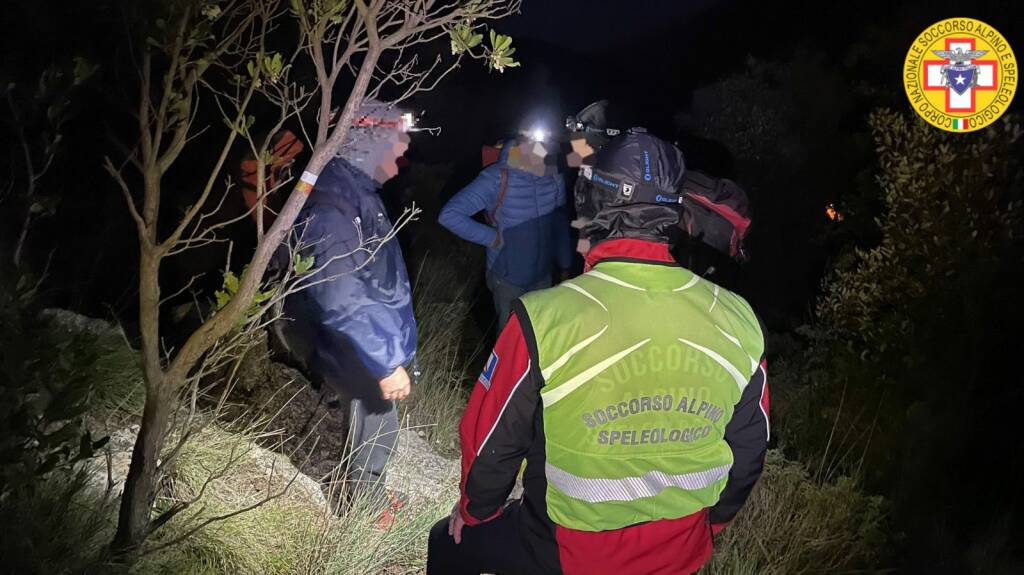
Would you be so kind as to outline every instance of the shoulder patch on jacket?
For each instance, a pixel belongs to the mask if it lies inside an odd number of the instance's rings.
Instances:
[[[479,378],[479,382],[489,391],[491,385],[491,381],[499,361],[499,357],[493,350]]]

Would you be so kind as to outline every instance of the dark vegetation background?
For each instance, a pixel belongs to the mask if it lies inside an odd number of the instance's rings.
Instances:
[[[1019,411],[1024,399],[1019,366],[1021,230],[1021,144],[990,143],[981,133],[942,138],[914,131],[899,114],[877,116],[873,134],[868,114],[881,108],[908,110],[899,75],[907,48],[924,27],[947,16],[971,16],[996,26],[1024,59],[1024,17],[1019,2],[761,2],[730,0],[612,2],[525,2],[523,14],[497,26],[514,36],[523,67],[498,76],[471,65],[412,104],[424,113],[421,125],[443,127],[439,136],[415,135],[408,168],[385,191],[394,207],[413,200],[426,211],[401,239],[414,276],[428,253],[443,252],[453,239],[434,222],[441,204],[479,171],[481,145],[537,123],[559,126],[564,116],[599,98],[609,98],[620,126],[641,125],[681,146],[690,166],[735,179],[749,191],[755,213],[750,264],[722,272],[722,281],[749,299],[770,327],[778,445],[821,475],[850,474],[892,502],[887,540],[878,550],[884,564],[909,573],[1012,573],[1024,566],[1022,496],[1015,469],[1022,455]],[[82,56],[100,67],[91,79],[73,91],[58,158],[39,184],[42,205],[30,228],[24,265],[42,276],[38,298],[47,305],[120,321],[131,335],[137,284],[134,232],[122,200],[99,163],[124,131],[126,88],[135,82],[125,49],[123,7],[116,2],[11,0],[5,2],[0,47],[0,83],[33,87],[46,67]],[[212,248],[167,265],[168,281],[185,282],[196,273],[207,273],[197,287],[209,294],[220,284],[226,253]],[[14,193],[0,189],[3,257],[7,262],[29,206]],[[474,324],[465,337],[478,340],[490,330],[489,301],[478,268],[461,279],[478,293]],[[11,131],[4,129],[0,172],[14,189],[23,185],[23,158]],[[903,156],[878,155],[885,125],[905,147]],[[914,156],[916,146],[928,151],[910,173],[898,161]],[[834,201],[846,218],[835,224],[823,212]],[[905,191],[902,195],[887,191],[885,178]],[[173,184],[185,189],[194,184],[181,175]],[[240,239],[233,256],[244,259],[245,243]],[[1020,112],[1024,98],[1018,93],[1013,109]],[[244,238],[247,223],[233,231]]]

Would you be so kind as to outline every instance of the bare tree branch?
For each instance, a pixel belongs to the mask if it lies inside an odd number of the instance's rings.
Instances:
[[[135,221],[140,241],[148,241],[148,236],[146,232],[146,224],[136,207],[135,203],[131,196],[131,192],[120,171],[115,168],[108,157],[104,157],[103,167],[117,184],[124,198],[132,218]]]

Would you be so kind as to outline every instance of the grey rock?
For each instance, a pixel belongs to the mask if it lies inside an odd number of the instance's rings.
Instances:
[[[123,333],[120,327],[105,320],[89,317],[67,310],[56,308],[45,308],[39,314],[40,319],[49,323],[52,327],[71,334],[88,334],[96,336],[111,336],[122,337]]]
[[[413,502],[450,498],[457,493],[460,476],[460,470],[458,461],[448,459],[434,452],[430,445],[413,430],[403,428],[400,432],[397,448],[390,461],[385,483],[387,487],[404,493]]]
[[[327,509],[327,501],[323,493],[320,482],[299,471],[285,455],[251,444],[247,449],[246,457],[236,463],[239,468],[246,466],[246,472],[237,475],[253,479],[249,487],[254,494],[268,489],[275,491],[288,487],[287,497],[323,509]],[[139,425],[133,425],[110,433],[109,454],[100,455],[91,461],[91,479],[94,490],[105,491],[110,486],[113,495],[120,496],[130,465],[133,446],[139,429]],[[245,486],[235,485],[234,491]],[[200,433],[213,433],[208,429]]]

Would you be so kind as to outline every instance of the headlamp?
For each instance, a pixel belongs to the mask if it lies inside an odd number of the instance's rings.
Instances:
[[[431,135],[437,135],[441,133],[441,128],[437,126],[433,127],[419,127],[418,124],[420,117],[415,116],[413,112],[406,112],[401,115],[402,130],[405,132],[427,132]]]
[[[576,116],[567,116],[565,122],[565,128],[571,133],[576,133],[581,132],[593,134],[600,134],[609,137],[614,137],[620,134],[621,130],[613,128],[602,128],[596,127],[580,119]]]
[[[413,112],[404,112],[396,119],[383,117],[365,116],[360,117],[354,120],[352,126],[357,127],[382,128],[398,129],[404,132],[418,132],[425,131],[435,135],[440,132],[440,127],[433,127],[421,128],[417,126],[418,119]],[[334,122],[339,112],[335,111],[332,115],[331,122]]]
[[[415,119],[412,112],[406,112],[401,115],[402,125],[402,130],[406,132],[412,131],[415,126]]]

